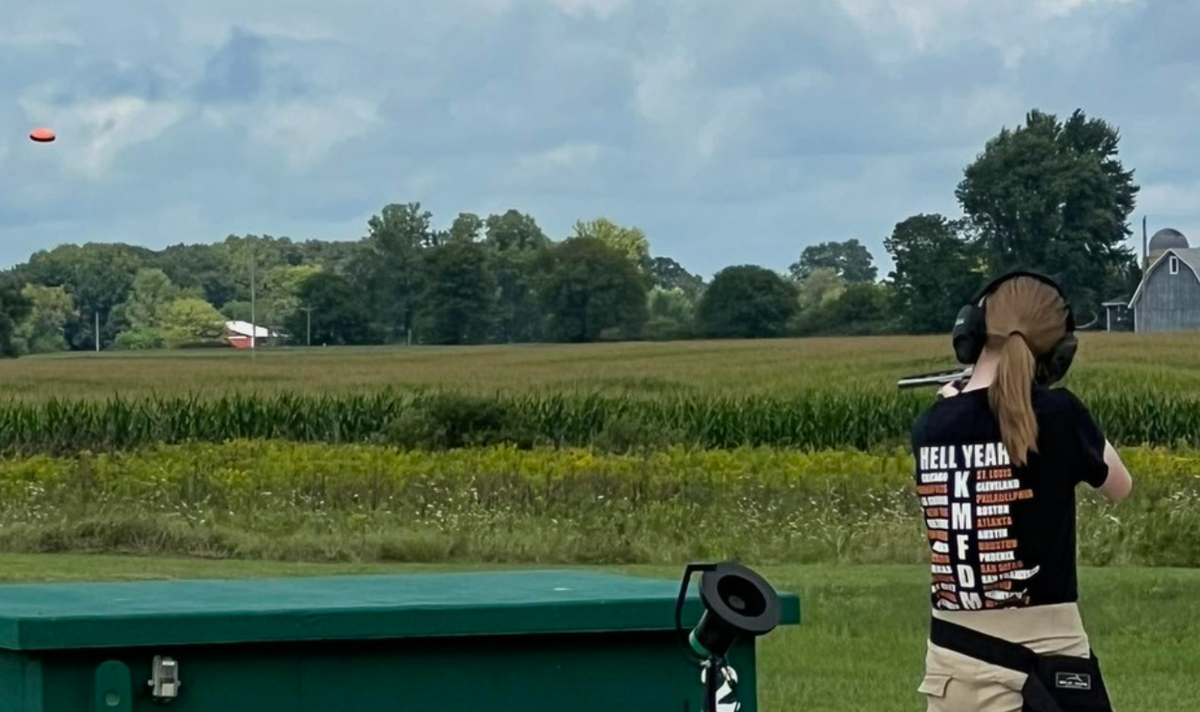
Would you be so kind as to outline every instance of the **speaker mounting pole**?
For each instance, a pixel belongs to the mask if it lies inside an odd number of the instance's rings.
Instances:
[[[676,630],[690,655],[688,660],[700,662],[704,686],[704,712],[737,712],[742,709],[736,693],[737,675],[725,656],[739,638],[765,636],[778,625],[781,616],[778,596],[768,582],[750,569],[731,561],[712,564],[690,564],[686,567],[676,604]],[[682,625],[682,609],[692,574],[701,570],[700,595],[705,610],[700,620],[690,634],[685,634]]]

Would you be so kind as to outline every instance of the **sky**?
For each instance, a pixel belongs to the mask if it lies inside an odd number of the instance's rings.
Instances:
[[[602,216],[645,231],[653,254],[668,256],[706,279],[730,264],[755,264],[784,272],[807,244],[856,238],[871,249],[883,278],[892,267],[882,243],[896,223],[918,212],[961,215],[953,194],[964,168],[1003,127],[1017,127],[1032,108],[1066,116],[1077,108],[1118,126],[1122,158],[1141,187],[1130,246],[1140,251],[1142,216],[1151,230],[1174,226],[1200,245],[1200,56],[1195,50],[1200,4],[1178,0],[803,0],[265,0],[66,0],[20,4],[10,0],[0,35],[0,268],[61,243],[125,242],[149,246],[220,241],[231,233],[350,240],[364,236],[368,219],[388,203],[418,202],[445,228],[459,212],[527,211],[554,240],[567,237],[574,222]],[[58,132],[54,144],[33,143],[27,134],[40,125]]]

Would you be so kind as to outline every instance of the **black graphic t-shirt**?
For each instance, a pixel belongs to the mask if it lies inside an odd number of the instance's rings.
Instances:
[[[1075,486],[1081,482],[1100,488],[1109,473],[1104,458],[1106,440],[1083,404],[1068,389],[1035,388],[1032,400],[1038,427],[1038,452],[1031,451],[1024,466],[1014,467],[1001,440],[999,426],[989,406],[986,388],[939,400],[918,416],[912,430],[912,446],[916,464],[916,484],[924,514],[931,554],[933,607],[945,610],[984,610],[1073,602],[1077,600]]]

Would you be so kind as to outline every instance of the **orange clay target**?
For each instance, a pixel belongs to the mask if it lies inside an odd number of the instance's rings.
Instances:
[[[31,139],[36,142],[53,142],[56,138],[54,131],[48,128],[35,128],[30,134]]]

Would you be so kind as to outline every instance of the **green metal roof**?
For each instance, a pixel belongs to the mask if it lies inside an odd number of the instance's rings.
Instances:
[[[674,608],[680,582],[582,571],[535,571],[309,577],[303,578],[28,584],[0,584],[0,648],[16,650],[396,638],[469,635],[480,636],[620,630],[668,630],[674,627]],[[799,623],[799,600],[781,591],[782,624]],[[684,610],[685,626],[698,620],[700,608],[694,580]]]

